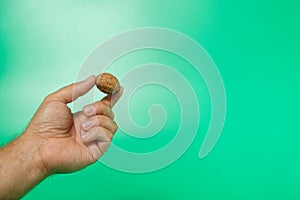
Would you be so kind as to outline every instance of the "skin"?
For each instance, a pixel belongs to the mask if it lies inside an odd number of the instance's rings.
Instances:
[[[0,150],[0,199],[19,199],[27,192],[44,179],[52,174],[63,173],[70,173],[84,168],[98,160],[107,150],[118,127],[114,120],[114,115],[111,108],[115,104],[122,94],[123,90],[122,86],[117,93],[107,96],[102,100],[86,106],[80,112],[73,114],[66,105],[79,97],[87,93],[95,85],[96,77],[92,76],[85,80],[65,87],[47,96],[44,100],[32,119],[24,133],[19,137]]]

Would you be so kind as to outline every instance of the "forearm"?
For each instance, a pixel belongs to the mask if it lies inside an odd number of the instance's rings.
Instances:
[[[0,149],[0,199],[18,199],[22,196],[47,176],[47,172],[43,165],[42,161],[39,155],[39,144],[27,135],[24,134],[12,142],[2,149]]]

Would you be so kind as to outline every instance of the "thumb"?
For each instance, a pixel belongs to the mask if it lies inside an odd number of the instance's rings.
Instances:
[[[92,89],[95,84],[96,79],[97,78],[93,75],[82,81],[75,83],[69,85],[64,87],[53,93],[48,96],[47,99],[53,101],[58,101],[62,102],[66,104],[76,100],[79,97],[85,94]]]

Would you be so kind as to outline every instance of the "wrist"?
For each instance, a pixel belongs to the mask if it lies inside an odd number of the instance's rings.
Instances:
[[[0,151],[0,179],[6,181],[0,181],[0,199],[18,199],[24,195],[24,194],[41,181],[48,176],[48,173],[44,166],[38,150],[40,146],[40,142],[34,139],[30,134],[25,133],[6,146]]]
[[[42,138],[37,137],[32,133],[26,131],[15,141],[18,144],[16,145],[20,144],[20,148],[22,152],[21,154],[24,156],[24,160],[26,160],[26,165],[29,175],[33,176],[33,175],[43,179],[50,175],[49,171],[45,165],[43,161],[43,158],[41,157],[40,150],[44,142]]]

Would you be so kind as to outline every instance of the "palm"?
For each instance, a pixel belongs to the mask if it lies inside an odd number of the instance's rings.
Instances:
[[[34,129],[39,130],[37,135],[44,139],[45,143],[40,151],[40,152],[47,162],[45,164],[47,168],[56,170],[52,173],[60,172],[64,173],[78,170],[95,161],[92,155],[88,150],[86,145],[82,141],[80,138],[80,124],[85,117],[81,112],[78,113],[73,116],[69,108],[64,104],[60,102],[50,101],[52,102],[45,102],[43,106],[38,110],[30,125],[34,127]]]

